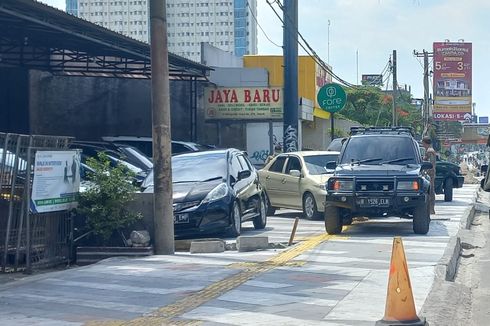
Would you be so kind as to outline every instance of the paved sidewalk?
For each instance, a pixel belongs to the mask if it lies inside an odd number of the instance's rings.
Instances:
[[[174,324],[187,325],[371,325],[383,316],[393,235],[403,236],[417,309],[421,307],[430,289],[434,276],[434,266],[443,254],[449,238],[457,232],[462,213],[473,200],[476,187],[471,186],[455,190],[455,201],[438,207],[428,236],[413,235],[411,221],[396,218],[352,225],[341,236],[328,236],[324,232],[309,236],[292,248],[243,253],[228,251],[218,254],[181,254],[131,259],[114,258],[89,266],[38,275],[0,286],[0,324],[13,325],[170,325]]]

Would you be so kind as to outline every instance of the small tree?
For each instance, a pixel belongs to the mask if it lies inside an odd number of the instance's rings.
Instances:
[[[101,236],[105,243],[110,239],[114,232],[119,232],[142,218],[141,214],[136,214],[128,211],[127,206],[129,202],[133,200],[134,192],[138,189],[131,183],[135,174],[121,163],[112,168],[110,158],[104,153],[100,152],[97,159],[91,157],[87,161],[87,165],[95,171],[88,173],[88,178],[91,183],[86,192],[81,193],[80,198],[78,212],[86,218],[86,227],[95,234]]]

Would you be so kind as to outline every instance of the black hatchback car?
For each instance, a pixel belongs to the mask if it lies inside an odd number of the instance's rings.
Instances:
[[[250,219],[257,230],[265,228],[267,220],[267,204],[266,194],[259,180],[257,171],[243,152],[236,149],[226,149],[182,154],[172,157],[173,205],[175,233],[177,237],[193,236],[227,231],[230,236],[238,236],[241,232],[241,223]],[[142,186],[145,192],[153,192],[153,173],[150,173]]]

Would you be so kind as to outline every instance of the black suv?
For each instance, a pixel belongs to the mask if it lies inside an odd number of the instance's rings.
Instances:
[[[329,162],[326,168],[335,168],[334,176],[328,179],[325,215],[325,226],[328,234],[337,234],[341,232],[342,226],[352,223],[352,218],[358,216],[370,217],[397,216],[413,219],[413,231],[418,234],[426,234],[429,229],[430,218],[429,207],[429,193],[430,183],[424,170],[432,168],[431,162],[423,162],[419,150],[419,146],[413,136],[411,129],[406,127],[376,128],[352,127],[351,135],[345,142],[337,162]]]

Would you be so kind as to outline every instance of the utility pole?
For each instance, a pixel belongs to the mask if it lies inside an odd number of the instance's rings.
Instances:
[[[430,74],[429,65],[429,58],[432,54],[424,49],[421,53],[414,50],[414,56],[419,57],[423,57],[424,63],[424,77],[423,81],[424,87],[424,92],[423,115],[422,113],[423,121],[423,135],[421,136],[426,136],[430,134],[430,127],[431,125],[430,120],[431,114],[430,116],[430,111],[432,99],[430,95],[429,74]]]
[[[359,73],[359,54],[357,49],[356,51],[356,85],[359,85],[359,77],[358,79]]]
[[[283,142],[284,152],[298,151],[298,61],[298,0],[284,0],[283,18],[284,22],[283,42],[284,42],[283,50],[284,54],[284,111],[283,134]]]
[[[329,19],[328,21],[327,38],[327,64],[330,64],[330,56],[329,52],[330,46],[330,25],[331,23]]]
[[[424,131],[423,136],[425,136],[429,135],[429,128],[430,124],[429,117],[429,110],[430,106],[429,99],[430,94],[429,89],[429,68],[428,53],[424,48],[423,52],[424,60],[424,121]]]
[[[168,49],[166,11],[166,0],[150,0],[151,66],[151,89],[152,111],[152,121],[154,188],[154,248],[156,254],[174,254],[174,231],[172,191],[171,158],[171,131],[170,108],[169,83]]]
[[[392,126],[397,126],[397,122],[396,105],[396,101],[397,81],[397,67],[396,50],[393,50],[392,73],[393,71],[393,98],[392,102],[393,106],[393,115]]]

